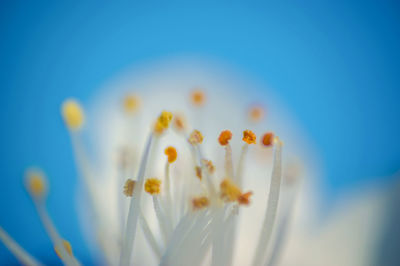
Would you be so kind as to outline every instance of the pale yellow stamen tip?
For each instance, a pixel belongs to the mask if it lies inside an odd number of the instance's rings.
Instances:
[[[242,194],[239,188],[228,178],[225,178],[220,184],[220,195],[223,200],[230,202],[236,201],[241,195]]]
[[[62,115],[65,122],[68,128],[72,130],[79,130],[82,126],[84,122],[84,113],[82,108],[79,103],[75,100],[71,99],[65,101],[62,105]]]
[[[177,152],[175,148],[171,146],[170,146],[166,148],[164,152],[166,154],[168,158],[168,162],[171,163],[175,162],[175,161],[177,158]]]
[[[196,197],[192,199],[192,205],[194,210],[197,210],[202,209],[209,206],[210,202],[208,198],[204,196],[200,196],[202,197]]]
[[[145,185],[145,191],[150,194],[153,195],[159,194],[160,192],[161,180],[160,180],[156,178],[150,178],[146,180]]]
[[[127,179],[124,185],[123,191],[124,195],[128,197],[132,197],[133,193],[136,183],[137,182],[131,179]]]
[[[167,111],[163,111],[158,118],[154,127],[154,130],[155,132],[160,134],[164,132],[168,128],[173,117],[172,113]]]
[[[63,244],[64,248],[71,257],[72,255],[72,247],[70,243],[66,240],[63,240]],[[55,245],[54,249],[57,255],[60,259],[63,259],[60,250],[59,252],[59,248],[56,246]]]
[[[135,95],[126,95],[123,101],[123,103],[124,111],[129,114],[131,114],[138,110],[140,106],[141,102],[139,97]]]
[[[264,116],[265,113],[263,108],[260,106],[253,106],[251,107],[250,108],[248,114],[250,120],[254,122],[258,122],[262,120]]]
[[[227,130],[225,130],[221,132],[219,137],[218,140],[220,144],[220,145],[224,146],[228,144],[232,137],[232,135],[231,131]]]
[[[193,145],[201,144],[203,140],[203,136],[201,132],[197,130],[194,130],[190,135],[188,141]]]
[[[46,181],[44,175],[41,171],[37,170],[28,170],[28,171],[26,175],[27,180],[26,182],[27,188],[30,194],[35,197],[40,198],[44,197],[46,194],[47,190],[47,186]]]
[[[192,91],[190,96],[192,104],[199,107],[204,105],[206,100],[206,96],[204,92],[204,91],[197,89],[193,91]]]
[[[256,135],[250,130],[245,130],[243,133],[243,138],[242,140],[248,144],[256,144]]]

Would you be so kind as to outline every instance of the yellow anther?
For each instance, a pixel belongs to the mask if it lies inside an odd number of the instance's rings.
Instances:
[[[168,162],[171,163],[175,162],[175,161],[177,158],[177,152],[175,148],[171,146],[170,146],[166,148],[164,152],[166,154],[168,158]]]
[[[127,179],[124,185],[123,191],[124,195],[128,197],[132,197],[133,193],[136,183],[137,182],[131,179]]]
[[[251,121],[255,122],[259,122],[264,116],[264,109],[260,106],[252,106],[251,108],[250,106],[249,112],[248,114]]]
[[[71,257],[72,255],[72,249],[71,245],[67,240],[63,240],[63,244],[64,248]],[[60,259],[63,259],[60,250],[59,252],[59,247],[55,246],[54,249],[57,255]]]
[[[263,135],[262,142],[263,145],[268,147],[272,145],[274,140],[274,134],[272,132],[268,132]]]
[[[46,180],[43,173],[41,171],[37,170],[28,170],[27,175],[26,174],[27,181],[26,185],[29,192],[32,196],[39,198],[41,198],[45,196],[47,192],[47,187]]]
[[[215,167],[212,162],[211,160],[202,159],[203,166],[204,165],[205,165],[209,173],[212,174],[215,172]]]
[[[196,175],[199,180],[202,180],[202,171],[200,166],[196,166],[195,169]]]
[[[173,116],[172,117],[172,113],[167,111],[163,111],[158,118],[154,127],[155,132],[160,134],[164,132],[169,126]]]
[[[241,205],[249,205],[250,203],[250,196],[252,196],[253,192],[249,191],[250,192],[247,192],[243,194],[241,194],[238,198],[238,203]]]
[[[193,145],[201,144],[203,140],[203,136],[201,132],[197,130],[194,130],[190,135],[188,141]]]
[[[160,193],[161,180],[160,180],[156,178],[150,178],[146,180],[145,185],[145,191],[152,195],[155,195]]]
[[[200,197],[196,197],[192,199],[192,205],[194,210],[197,210],[202,209],[209,206],[210,202],[208,198],[206,196],[202,196]]]
[[[245,130],[243,133],[243,138],[242,140],[248,144],[256,144],[256,135],[250,130]]]
[[[191,101],[193,104],[194,105],[199,107],[204,105],[204,104],[206,100],[206,96],[204,92],[204,91],[197,89],[191,92]]]
[[[62,105],[62,115],[65,122],[68,128],[72,130],[79,130],[82,126],[84,122],[84,114],[83,110],[80,105],[76,100],[70,99],[65,101]]]
[[[228,144],[232,137],[232,135],[231,131],[227,130],[225,130],[221,132],[219,137],[218,140],[220,144],[220,145],[224,146]]]
[[[187,125],[185,117],[181,114],[175,114],[173,120],[173,124],[174,128],[178,131],[184,131],[187,127]]]
[[[126,95],[124,98],[123,102],[123,106],[126,113],[131,114],[138,110],[140,106],[140,99],[138,96],[134,95]]]
[[[228,178],[225,178],[220,184],[220,195],[223,200],[230,202],[237,201],[241,194],[242,194],[239,188]]]

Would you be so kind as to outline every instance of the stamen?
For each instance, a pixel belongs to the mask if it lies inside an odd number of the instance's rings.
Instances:
[[[170,173],[170,167],[171,163],[175,161],[177,157],[177,153],[175,148],[173,147],[168,147],[165,151],[165,153],[168,157],[165,167],[165,179],[166,203],[167,207],[165,208],[170,211],[167,214],[171,224],[172,224],[174,219],[174,215],[173,211],[174,211],[172,204],[171,186]]]
[[[219,137],[218,140],[220,144],[220,145],[224,146],[228,144],[232,137],[232,135],[231,131],[227,130],[225,130],[221,132]]]
[[[225,178],[220,184],[220,195],[222,199],[228,202],[233,202],[237,200],[238,200],[239,196],[242,194],[239,188],[233,183],[231,179],[227,178]]]
[[[238,198],[238,203],[241,205],[249,205],[250,203],[250,196],[252,196],[253,192],[249,191],[250,192],[247,192],[243,194],[241,194]]]
[[[206,97],[204,91],[197,89],[193,91],[192,90],[191,96],[191,100],[192,104],[198,107],[200,107],[204,105],[206,100]]]
[[[190,135],[188,140],[190,144],[194,145],[201,144],[203,140],[203,136],[201,132],[197,130],[194,130]]]
[[[158,194],[152,194],[153,196],[153,204],[156,215],[157,218],[166,244],[167,242],[170,234],[173,230],[172,226],[169,220],[167,219],[165,211],[162,209],[159,201]]]
[[[209,174],[213,174],[215,171],[215,167],[212,162],[211,160],[202,159],[201,161],[203,165],[205,165],[207,170]]]
[[[171,112],[165,111],[163,111],[158,118],[155,124],[154,128],[154,132],[158,134],[162,134],[165,130],[169,128],[170,123],[173,117]]]
[[[242,140],[248,144],[256,144],[256,135],[250,130],[245,130],[243,133],[243,138]]]
[[[196,197],[192,199],[192,204],[193,210],[199,210],[208,207],[210,203],[209,199],[205,196],[200,196],[202,197]]]
[[[282,167],[281,157],[282,157],[281,153],[282,143],[277,136],[274,139],[275,149],[273,167],[271,177],[270,187],[266,210],[263,224],[253,261],[253,266],[262,265],[266,260],[266,256],[269,242],[271,238],[274,227],[275,219],[279,200],[280,190],[282,176],[282,172],[281,165]]]
[[[161,258],[162,254],[161,249],[157,242],[157,241],[148,224],[148,223],[143,214],[141,210],[139,218],[143,231],[144,234],[150,246],[153,250],[159,259]]]
[[[178,132],[183,133],[186,131],[187,127],[187,123],[185,117],[181,114],[175,114],[173,120],[173,125],[174,129]]]
[[[166,148],[164,152],[167,157],[168,157],[168,161],[169,163],[173,163],[176,160],[177,156],[177,152],[175,148],[171,146],[170,146]]]
[[[202,170],[200,166],[195,166],[196,177],[201,181],[202,179]]]
[[[230,139],[231,141],[232,135],[231,131],[227,130],[221,132],[218,140],[219,140],[220,145],[224,146],[225,148],[225,173],[226,177],[233,178],[234,178],[233,170],[232,155],[232,150],[230,145],[229,144]]]
[[[64,102],[62,106],[62,115],[66,124],[70,130],[74,130],[72,131],[78,130],[81,128],[84,122],[84,113],[80,105],[77,101],[73,99],[69,99]]]
[[[262,144],[267,147],[268,147],[272,146],[274,138],[274,134],[271,132],[267,132],[269,133],[265,133],[262,138]]]
[[[72,254],[72,249],[71,244],[66,240],[64,240],[62,241],[64,248],[71,257],[73,253]],[[54,249],[57,255],[60,259],[64,259],[63,258],[59,249],[57,246],[54,246]]]
[[[139,97],[135,95],[126,95],[123,101],[123,103],[124,111],[128,114],[132,114],[136,112],[139,109],[141,102]]]
[[[46,197],[47,191],[47,187],[46,180],[44,175],[40,170],[36,169],[29,169],[27,173],[27,178],[26,182],[27,188],[29,192],[32,196],[33,197],[37,199],[43,199]]]
[[[39,266],[43,265],[42,263],[38,261],[27,252],[13,239],[8,235],[4,229],[0,226],[0,239],[6,247],[17,259],[21,264],[31,266]]]
[[[121,252],[120,261],[119,265],[124,266],[129,265],[133,248],[136,232],[137,223],[139,216],[139,212],[141,199],[142,189],[144,181],[144,177],[151,147],[153,136],[152,133],[148,138],[147,142],[139,169],[137,177],[137,184],[134,190],[133,196],[130,203],[128,215],[124,233],[125,237],[124,236]]]
[[[253,122],[258,122],[262,120],[264,116],[264,109],[260,106],[252,106],[249,110],[249,111],[248,115],[250,120]]]
[[[160,180],[156,178],[150,178],[146,180],[145,185],[145,191],[150,194],[152,195],[156,195],[160,193],[160,190],[161,180]]]
[[[44,189],[45,177],[41,170],[35,170],[29,169],[26,173],[26,183],[27,189],[32,196],[33,200],[35,206],[46,231],[54,246],[58,247],[62,256],[61,257],[62,261],[67,265],[80,265],[74,257],[69,255],[63,245],[62,239],[59,234],[50,217],[46,209],[43,194]]]
[[[137,182],[131,179],[127,179],[125,183],[123,192],[125,196],[130,197],[132,197],[133,193],[136,183]]]

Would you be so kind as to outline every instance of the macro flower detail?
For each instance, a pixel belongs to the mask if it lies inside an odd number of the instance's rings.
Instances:
[[[103,193],[108,187],[98,185],[89,159],[82,141],[81,129],[85,126],[85,113],[78,101],[70,99],[62,104],[62,116],[69,131],[76,160],[88,198],[94,226],[99,232],[98,244],[105,263],[111,265],[130,265],[138,254],[134,252],[134,247],[144,240],[158,265],[199,265],[203,263],[214,265],[231,265],[234,259],[236,237],[239,227],[239,215],[243,206],[251,208],[254,194],[252,190],[245,191],[248,185],[251,190],[251,184],[244,185],[247,160],[252,150],[251,144],[256,144],[256,134],[250,130],[243,130],[243,140],[237,161],[234,160],[234,138],[231,130],[223,130],[211,140],[205,137],[200,130],[192,129],[182,114],[173,115],[170,111],[161,111],[153,123],[147,124],[150,128],[140,160],[135,165],[132,147],[127,146],[120,150],[117,168],[122,175],[118,177],[117,210],[120,222],[118,233],[107,225],[100,202]],[[274,231],[282,177],[282,142],[275,135],[269,135],[269,146],[273,146],[272,170],[264,220],[254,251],[253,261],[248,261],[247,264],[262,265],[268,262],[267,252]],[[25,182],[58,256],[65,265],[81,265],[72,252],[72,245],[59,234],[45,209],[46,181],[44,174],[38,170],[30,170]],[[42,265],[7,236],[1,239],[20,261],[29,265]],[[122,110],[132,119],[139,114],[139,97],[128,94],[122,103]],[[202,146],[207,142],[214,143],[216,138],[220,146],[214,146],[223,150],[225,156],[210,160]],[[194,108],[205,105],[205,92],[198,90],[190,94],[190,101]],[[168,135],[174,135],[176,140],[163,147],[164,158],[158,155],[158,148]],[[155,166],[158,162],[156,158],[160,158],[160,163],[164,166],[161,175]],[[152,202],[152,208],[146,203],[150,198]],[[133,165],[136,169],[133,174],[130,170]],[[169,131],[172,122],[174,131]],[[142,234],[143,238],[138,238],[138,232]],[[257,149],[264,149],[261,144]],[[262,142],[265,146],[265,135]],[[179,161],[177,149],[179,145]],[[210,261],[206,261],[210,253]],[[142,242],[139,247],[144,248]]]

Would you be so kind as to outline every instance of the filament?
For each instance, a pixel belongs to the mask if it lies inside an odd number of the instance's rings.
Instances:
[[[144,177],[146,169],[147,161],[148,160],[152,142],[153,138],[153,134],[152,132],[148,138],[147,142],[139,169],[137,177],[137,184],[134,190],[133,197],[131,198],[125,230],[121,252],[120,261],[121,266],[129,265],[133,248],[136,233],[137,221],[138,221],[141,198],[142,190],[144,182]]]
[[[279,199],[280,189],[282,176],[281,161],[281,149],[282,143],[276,138],[273,167],[271,177],[270,187],[267,205],[263,223],[261,231],[253,262],[254,266],[260,265],[263,263],[272,234],[274,226],[277,210]]]
[[[0,239],[3,243],[17,259],[21,264],[29,266],[39,266],[43,265],[42,263],[38,261],[33,257],[19,245],[18,244],[15,240],[10,237],[4,229],[0,226]]]

